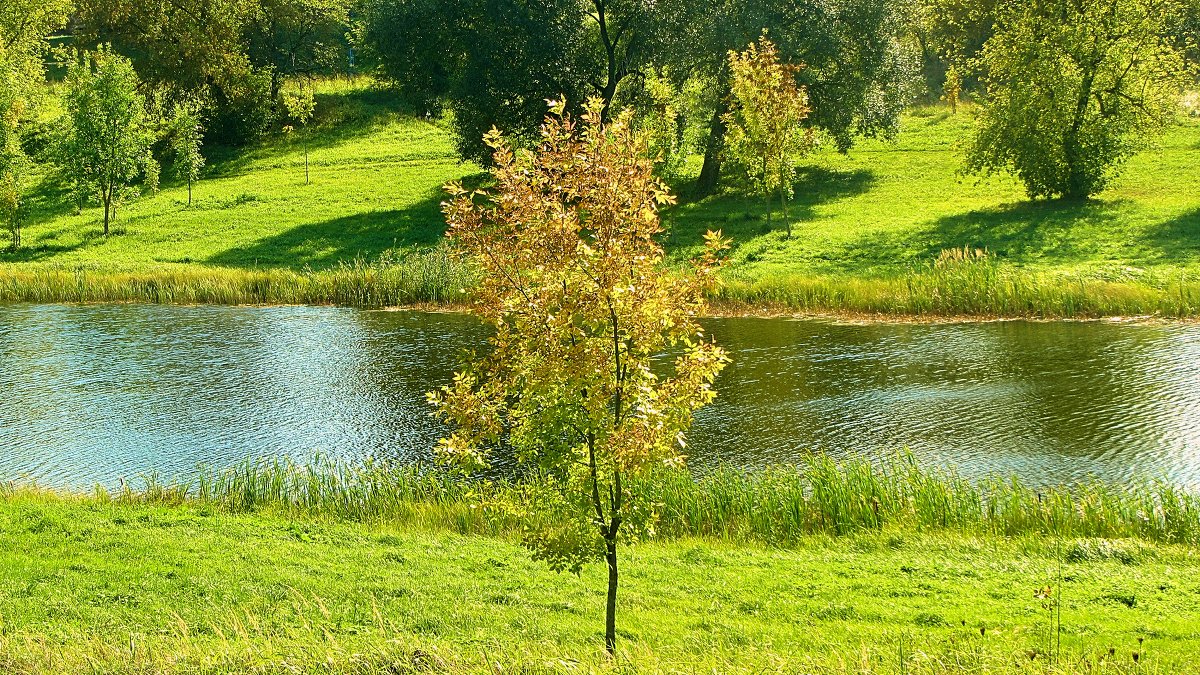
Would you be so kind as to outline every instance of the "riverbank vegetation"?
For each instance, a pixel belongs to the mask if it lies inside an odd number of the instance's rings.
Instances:
[[[229,672],[677,672],[681,671],[850,673],[1177,672],[1188,667],[1199,638],[1194,542],[1198,531],[1195,503],[1177,511],[1164,489],[1032,490],[1000,480],[984,489],[901,462],[881,467],[814,459],[805,466],[754,474],[722,469],[696,481],[684,473],[660,475],[640,487],[662,503],[658,535],[628,548],[624,567],[619,649],[611,662],[594,636],[604,600],[601,566],[587,566],[579,577],[551,572],[521,549],[519,525],[481,516],[491,495],[512,485],[471,483],[436,473],[366,467],[259,463],[195,481],[189,490],[159,486],[71,497],[27,488],[0,489],[0,618],[0,664],[9,672],[44,673],[85,670],[118,673]]]
[[[469,275],[459,270],[441,287],[402,281],[414,263],[442,241],[441,185],[451,180],[479,181],[482,133],[494,122],[519,143],[535,136],[546,98],[565,93],[571,110],[598,92],[611,111],[633,111],[636,127],[648,135],[680,204],[664,211],[667,252],[679,264],[699,250],[705,230],[720,229],[733,241],[716,310],[903,316],[1090,317],[1116,315],[1196,316],[1194,293],[1200,268],[1200,125],[1187,73],[1195,71],[1196,12],[1167,0],[1160,13],[1137,1],[1092,10],[1126,12],[1144,40],[1116,41],[1094,77],[1130,72],[1122,58],[1141,64],[1143,43],[1162,42],[1154,60],[1171,75],[1154,79],[1152,121],[1127,118],[1114,128],[1089,102],[1077,116],[1084,145],[1100,143],[1116,154],[1088,164],[1089,199],[1030,199],[1027,171],[1011,162],[1014,140],[1042,138],[1022,129],[1054,115],[1036,113],[1038,102],[988,96],[984,83],[1003,88],[1005,63],[1024,63],[1012,36],[1046,23],[1043,15],[986,3],[923,0],[904,10],[898,2],[828,3],[803,21],[740,1],[713,13],[694,0],[661,3],[650,13],[628,12],[624,2],[554,3],[535,9],[484,2],[332,2],[297,13],[290,2],[229,1],[220,40],[183,14],[151,12],[152,1],[114,8],[97,2],[22,3],[0,27],[20,38],[3,63],[17,86],[5,102],[5,208],[15,250],[0,253],[0,298],[26,301],[307,302],[372,306],[461,300]],[[47,53],[45,35],[69,24],[73,35],[55,35],[56,44],[104,49],[137,71],[165,180],[125,186],[139,197],[105,209],[74,192],[61,75],[70,53]],[[757,198],[757,184],[725,141],[733,110],[727,50],[742,50],[766,28],[808,109],[799,135],[817,148],[786,167],[790,237],[772,224],[777,205]],[[987,166],[1002,172],[982,179],[963,172],[985,126],[1006,139]],[[961,250],[988,252],[970,274],[945,274],[938,261]],[[1066,61],[1091,44],[1067,32],[1054,45]],[[1043,75],[1069,93],[1083,84],[1047,69]],[[1089,14],[1070,20],[1088,31],[1109,19]],[[376,285],[348,292],[339,280],[349,275]],[[645,47],[621,62],[625,38]],[[510,55],[503,65],[488,57],[497,43]],[[1132,79],[1104,89],[1121,99]],[[104,236],[105,214],[115,212],[111,236]],[[44,9],[29,23],[27,5]],[[983,43],[998,46],[983,60]]]
[[[906,115],[896,143],[865,141],[847,156],[828,148],[817,151],[797,182],[793,238],[767,228],[759,197],[735,187],[701,200],[684,194],[679,205],[665,211],[667,250],[676,259],[695,254],[704,227],[720,227],[733,243],[714,309],[908,316],[972,316],[1085,317],[1120,315],[1195,316],[1200,280],[1200,238],[1195,237],[1200,189],[1200,124],[1190,122],[1173,128],[1157,150],[1138,155],[1099,199],[1079,204],[1021,204],[1021,184],[1003,177],[963,182],[956,143],[970,128],[969,114],[928,107]],[[304,186],[303,149],[281,137],[238,152],[214,151],[187,207],[187,181],[165,182],[159,192],[124,206],[113,237],[103,238],[99,209],[88,208],[76,216],[70,195],[44,180],[32,195],[22,251],[0,254],[0,298],[7,301],[285,303],[340,304],[371,307],[430,302],[461,303],[472,274],[447,262],[437,246],[445,226],[438,211],[440,185],[451,179],[479,180],[476,166],[456,162],[451,138],[440,126],[391,111],[395,97],[362,80],[323,83],[317,90],[318,116],[308,131],[312,182]],[[973,260],[947,266],[965,247]],[[974,249],[987,250],[986,260],[975,260]]]

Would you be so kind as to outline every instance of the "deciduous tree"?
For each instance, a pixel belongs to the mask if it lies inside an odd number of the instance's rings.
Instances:
[[[312,118],[315,108],[315,101],[312,90],[301,83],[297,88],[283,92],[283,103],[288,116],[293,122],[301,128],[300,134],[304,157],[305,175],[305,184],[310,184],[307,130],[307,126]],[[290,125],[284,128],[290,132],[295,128]]]
[[[473,310],[495,330],[488,354],[467,365],[449,385],[429,395],[438,412],[455,429],[437,448],[444,459],[470,467],[487,464],[498,451],[506,452],[541,478],[530,482],[520,503],[509,505],[524,514],[528,527],[525,543],[554,569],[578,571],[587,560],[604,559],[608,569],[605,643],[614,651],[619,543],[645,533],[652,523],[653,506],[630,488],[630,477],[663,466],[684,463],[685,437],[694,412],[714,398],[712,382],[727,360],[724,351],[707,339],[694,318],[705,308],[704,291],[712,286],[723,240],[710,231],[705,256],[682,275],[667,273],[660,244],[659,207],[672,201],[624,113],[607,125],[602,120],[603,100],[591,99],[579,123],[557,102],[543,126],[540,142],[533,153],[517,153],[494,129],[486,141],[494,151],[494,190],[481,194],[453,184],[444,207],[452,242],[483,273]]]
[[[97,51],[83,54],[70,66],[64,91],[65,127],[62,133],[60,155],[69,159],[72,176],[81,194],[98,198],[103,208],[103,231],[107,236],[116,206],[126,199],[137,197],[140,192],[133,184],[140,177],[144,188],[157,189],[158,165],[150,151],[156,139],[154,123],[147,111],[145,99],[138,89],[138,79],[130,61],[103,46]]]
[[[777,47],[764,33],[757,43],[751,43],[744,52],[729,52],[733,106],[725,118],[728,152],[742,164],[763,192],[768,222],[771,217],[770,197],[778,193],[789,239],[792,231],[786,205],[793,195],[796,162],[813,147],[813,135],[801,126],[810,111],[807,94],[796,82],[796,74],[803,66],[781,63]]]
[[[186,181],[188,190],[188,206],[192,205],[192,185],[198,179],[205,164],[205,159],[201,151],[203,140],[203,131],[202,114],[204,107],[199,98],[189,98],[177,103],[172,112],[169,127],[169,142],[174,169],[177,176]]]
[[[68,0],[6,0],[0,7],[0,221],[10,234],[10,244],[13,249],[21,247],[21,232],[24,213],[24,194],[33,165],[23,146],[23,133],[28,123],[36,118],[44,89],[44,74],[43,58],[48,46],[47,35],[65,23],[70,6]]]
[[[1147,138],[1161,130],[1178,108],[1179,95],[1186,71],[1183,55],[1168,33],[1180,17],[1184,5],[1178,0],[1042,0],[1030,3],[1013,0],[1004,3],[997,16],[996,31],[983,50],[987,98],[968,155],[968,169],[979,173],[1012,172],[1023,181],[1030,196],[1085,198],[1102,190],[1124,161]]]

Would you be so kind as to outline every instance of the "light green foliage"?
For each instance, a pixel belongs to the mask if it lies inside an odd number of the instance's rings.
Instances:
[[[127,199],[135,198],[141,193],[132,183],[142,177],[142,186],[152,191],[157,189],[158,165],[151,154],[151,147],[155,140],[154,122],[148,113],[145,99],[138,89],[138,80],[131,63],[105,46],[95,52],[81,55],[69,68],[64,93],[65,123],[59,153],[65,160],[79,194],[98,199],[103,207],[103,234],[108,235],[116,207]]]
[[[304,129],[312,118],[315,110],[315,101],[311,87],[307,87],[301,82],[296,88],[283,92],[282,97],[283,106],[289,118],[297,125]],[[306,185],[310,183],[307,132],[301,131],[305,170],[305,181]],[[291,124],[285,127],[286,132],[291,133],[294,128]]]
[[[1160,133],[1177,109],[1186,66],[1180,51],[1167,36],[1183,5],[1179,0],[1050,0],[1035,3],[1007,2],[999,8],[995,33],[983,51],[988,98],[968,153],[967,169],[977,173],[1012,172],[1022,180],[1030,197],[1086,198],[1101,191],[1144,140]]]
[[[13,250],[20,248],[24,214],[23,201],[31,176],[31,163],[24,150],[22,137],[25,126],[37,116],[43,92],[44,67],[42,58],[47,48],[46,36],[64,23],[70,5],[67,0],[7,0],[0,8],[0,222],[10,234],[10,245]]]
[[[667,179],[677,178],[691,149],[684,134],[687,122],[684,97],[666,72],[650,72],[638,80],[636,94],[628,104],[635,110],[635,127],[639,133],[645,134],[650,155],[657,159],[657,172]],[[626,103],[618,98],[617,106]]]
[[[193,98],[184,100],[175,105],[170,121],[169,138],[170,151],[173,157],[174,169],[179,178],[186,181],[188,190],[188,205],[192,206],[192,185],[198,179],[205,164],[205,159],[201,151],[203,136],[202,113],[205,107],[199,99]]]
[[[758,43],[751,43],[744,52],[729,52],[729,65],[732,76],[731,93],[734,106],[726,116],[728,153],[743,165],[762,191],[767,208],[768,224],[771,215],[770,200],[771,194],[779,194],[789,239],[792,231],[786,203],[793,197],[797,161],[811,150],[814,144],[812,134],[801,126],[810,111],[807,92],[796,84],[796,74],[802,67],[782,63],[777,49],[764,33]]]
[[[493,191],[473,192],[453,183],[444,209],[451,241],[482,274],[474,293],[474,311],[495,330],[489,352],[455,375],[454,383],[430,394],[430,401],[454,431],[437,446],[442,459],[472,468],[487,464],[504,447],[518,462],[546,475],[548,488],[532,488],[513,506],[527,514],[527,545],[554,568],[578,571],[584,563],[603,556],[610,571],[605,646],[614,651],[618,543],[648,532],[653,525],[652,508],[628,483],[654,467],[683,464],[692,413],[715,398],[712,382],[727,360],[723,351],[706,338],[695,319],[705,308],[704,293],[714,285],[718,253],[725,242],[709,231],[704,256],[679,275],[668,275],[658,237],[662,232],[657,209],[674,201],[663,183],[653,176],[654,163],[626,113],[607,125],[603,121],[604,101],[592,98],[580,123],[564,114],[565,102],[553,102],[536,152],[518,155],[496,130],[485,139],[494,150]],[[665,367],[652,368],[665,351],[675,356]]]
[[[957,113],[962,89],[962,78],[957,66],[951,65],[947,69],[943,86],[943,93],[941,99],[948,104],[952,113]]]

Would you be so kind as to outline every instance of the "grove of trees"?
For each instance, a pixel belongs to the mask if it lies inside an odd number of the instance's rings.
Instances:
[[[650,135],[650,151],[661,159],[660,174],[678,178],[688,156],[703,156],[693,190],[700,198],[719,189],[723,176],[747,176],[787,202],[805,148],[813,139],[847,152],[859,137],[894,137],[904,108],[915,101],[967,102],[978,121],[965,164],[972,172],[1013,172],[1034,197],[1087,197],[1102,189],[1127,157],[1170,121],[1181,88],[1196,87],[1200,53],[1200,5],[1186,0],[609,0],[9,0],[0,7],[0,219],[17,246],[33,176],[55,173],[76,187],[80,206],[94,198],[111,221],[112,206],[155,183],[157,160],[170,160],[170,174],[191,186],[204,168],[203,145],[242,145],[286,127],[305,127],[315,115],[311,84],[315,77],[366,72],[400,93],[410,113],[446,116],[461,157],[489,165],[493,152],[482,139],[494,126],[519,145],[539,141],[546,99],[568,100],[569,112],[579,116],[584,100],[598,98],[605,121],[630,111],[632,127]],[[71,144],[92,142],[83,108],[107,98],[138,104],[126,112],[129,133],[107,137],[107,152],[128,157],[102,179]],[[80,98],[82,71],[73,65],[64,84],[59,143],[47,143],[47,63],[89,62],[130,66],[93,90],[94,99]],[[765,31],[787,73],[772,96],[741,85],[729,53],[741,53]],[[773,140],[756,137],[753,100],[770,101],[793,90],[805,100],[786,114]],[[750,146],[786,149],[768,167]],[[51,54],[49,37],[63,47]],[[730,161],[745,171],[724,171]]]

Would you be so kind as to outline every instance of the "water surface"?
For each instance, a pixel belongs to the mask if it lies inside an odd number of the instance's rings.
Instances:
[[[487,333],[471,318],[464,315],[303,307],[252,308],[232,307],[0,305],[0,480],[33,480],[51,486],[86,487],[157,471],[165,477],[188,477],[201,465],[220,467],[258,456],[423,459],[443,430],[429,416],[423,393],[449,380],[462,349],[481,346]],[[691,463],[700,470],[722,462],[748,466],[795,462],[814,452],[882,458],[905,446],[927,465],[955,465],[963,474],[1014,473],[1036,484],[1080,481],[1091,475],[1119,482],[1144,474],[1200,488],[1200,326],[1137,326],[1100,323],[996,323],[949,325],[850,325],[777,319],[715,319],[704,322],[735,359],[718,380],[719,400],[700,414],[691,437]]]

